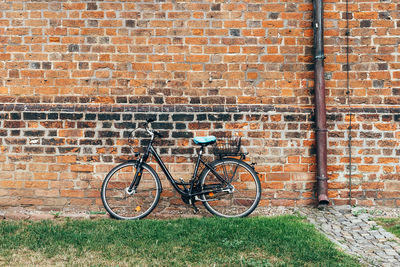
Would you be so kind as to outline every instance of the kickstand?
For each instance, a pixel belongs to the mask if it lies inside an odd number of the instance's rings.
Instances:
[[[194,202],[192,202],[192,206],[194,210],[194,214],[196,214],[200,211],[199,210],[196,206]]]

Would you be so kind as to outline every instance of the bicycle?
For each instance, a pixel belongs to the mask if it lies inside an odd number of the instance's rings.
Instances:
[[[195,213],[199,211],[195,204],[198,201],[202,202],[206,209],[214,215],[224,217],[244,217],[252,213],[259,203],[261,196],[261,188],[258,175],[252,166],[243,161],[246,154],[240,152],[240,137],[234,145],[230,144],[221,147],[215,146],[213,152],[219,157],[210,163],[205,162],[202,158],[205,148],[210,145],[216,144],[217,140],[215,136],[197,137],[193,139],[194,143],[200,146],[193,175],[189,182],[185,182],[182,178],[178,181],[174,179],[153,146],[155,137],[163,137],[159,132],[149,129],[148,125],[155,120],[149,119],[144,124],[144,129],[150,136],[150,140],[142,156],[137,152],[133,153],[136,159],[126,161],[113,168],[104,179],[101,190],[101,198],[106,211],[115,219],[140,219],[149,215],[158,204],[162,190],[162,185],[159,177],[155,170],[146,162],[151,154],[173,187],[181,196],[184,203],[192,205]],[[198,176],[200,163],[205,167]]]

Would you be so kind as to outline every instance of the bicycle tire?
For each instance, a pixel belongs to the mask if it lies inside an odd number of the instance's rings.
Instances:
[[[229,177],[230,183],[223,185],[208,168],[204,169],[200,176],[200,185],[202,190],[205,190],[215,188],[216,193],[206,194],[201,195],[200,197],[207,210],[214,215],[227,218],[238,217],[245,217],[252,213],[257,206],[261,198],[261,187],[258,175],[251,166],[244,162],[244,161],[232,158],[223,158],[210,163],[211,167],[220,175],[226,179]],[[232,192],[217,192],[220,189],[229,187],[228,184],[232,185]]]
[[[136,191],[132,194],[128,194],[126,189],[128,188],[131,183],[136,172],[136,161],[128,161],[117,166],[108,173],[103,182],[101,192],[101,198],[104,206],[108,213],[114,218],[124,220],[142,219],[151,213],[158,203],[162,189],[160,180],[157,174],[152,167],[145,163],[142,164],[143,169],[140,182]]]

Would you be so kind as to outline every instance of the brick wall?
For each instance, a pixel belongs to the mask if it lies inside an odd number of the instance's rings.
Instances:
[[[100,209],[99,188],[107,170],[129,157],[130,150],[126,138],[131,129],[137,127],[139,121],[151,115],[159,121],[153,125],[165,134],[165,140],[159,144],[159,151],[174,175],[188,179],[195,148],[189,138],[209,134],[240,134],[250,155],[249,162],[255,162],[262,181],[263,199],[260,205],[309,205],[314,203],[315,169],[312,44],[314,35],[311,27],[312,5],[310,0],[295,1],[133,1],[29,1],[0,1],[0,4],[0,190],[0,207],[23,206],[46,210],[60,210],[70,208],[96,210]],[[398,206],[400,193],[399,159],[400,63],[400,4],[395,0],[350,2],[350,81],[353,127],[353,165],[352,190],[353,204]],[[349,191],[348,148],[349,121],[346,91],[345,1],[325,1],[326,87],[329,136],[328,152],[329,196],[334,204],[347,204]],[[170,192],[167,181],[162,179],[166,189],[162,205],[174,207],[182,202]]]

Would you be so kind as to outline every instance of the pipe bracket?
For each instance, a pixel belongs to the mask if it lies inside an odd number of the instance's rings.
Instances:
[[[330,180],[326,177],[324,176],[317,176],[316,179],[320,181],[325,181]]]
[[[313,58],[316,60],[321,60],[322,58],[322,60],[326,59],[326,55],[325,57],[324,54],[320,54],[322,55],[317,55]]]

